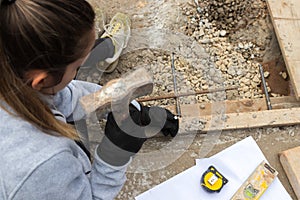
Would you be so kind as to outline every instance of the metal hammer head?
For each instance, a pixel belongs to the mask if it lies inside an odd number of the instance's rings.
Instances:
[[[153,89],[153,78],[147,70],[143,68],[138,68],[138,69],[118,79],[111,80],[103,86],[100,90],[96,92],[83,97],[80,100],[81,105],[87,114],[88,114],[96,110],[100,112],[103,111],[103,112],[110,108],[112,104],[114,105],[126,105],[123,103],[128,103],[127,106],[134,99],[138,97],[146,95],[151,93]]]

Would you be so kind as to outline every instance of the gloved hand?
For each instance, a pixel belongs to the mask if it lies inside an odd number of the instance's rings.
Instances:
[[[127,133],[119,127],[113,116],[112,112],[108,113],[105,129],[105,134],[99,146],[98,145],[97,153],[100,158],[104,161],[114,166],[120,166],[125,164],[129,161],[131,156],[138,152],[147,138],[145,136],[144,129],[141,128],[142,125],[141,120],[141,112],[134,106],[130,103],[129,108],[130,117],[136,125],[130,127],[132,131],[129,133]],[[123,121],[124,127],[131,120],[128,118]]]
[[[156,106],[150,107],[146,106],[142,106],[141,113],[142,111],[142,124],[145,125],[149,125],[151,122],[153,127],[157,124],[161,124],[161,122],[165,121],[161,129],[161,132],[166,136],[170,135],[170,136],[174,137],[177,135],[179,127],[179,122],[178,117],[173,114],[167,109],[160,107]]]
[[[174,138],[177,134],[179,125],[178,120],[169,110],[163,108],[157,107],[148,107],[140,105],[141,110],[140,111],[134,106],[131,103],[129,107],[130,118],[124,120],[121,125],[121,128],[119,127],[114,118],[112,113],[108,114],[107,120],[105,128],[105,135],[97,149],[97,153],[100,158],[109,164],[116,166],[120,166],[126,164],[130,159],[130,157],[137,153],[141,148],[143,144],[147,139],[145,132],[146,131],[153,128],[161,131],[165,136],[170,135]],[[126,130],[131,130],[125,132],[123,127],[127,125]],[[131,119],[136,124],[130,124]],[[145,130],[144,126],[145,126],[148,125]]]

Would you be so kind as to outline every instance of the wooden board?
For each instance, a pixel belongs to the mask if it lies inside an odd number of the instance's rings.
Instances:
[[[280,154],[280,161],[286,173],[290,183],[298,199],[300,199],[300,155],[300,146],[295,148],[287,150],[281,153]]]
[[[293,88],[298,100],[300,97],[300,60],[299,56],[300,52],[300,9],[298,0],[268,0],[268,6],[272,20],[273,24],[277,37],[285,62]]]
[[[192,104],[180,105],[183,106],[182,111],[184,116],[195,115],[193,116],[200,115],[210,115],[214,112],[217,112],[218,107],[225,109],[225,113],[236,113],[253,112],[257,112],[265,110],[267,110],[267,107],[265,99],[259,98],[261,99],[253,99],[231,100],[227,100],[222,102],[208,103]],[[287,96],[285,97],[272,97],[270,98],[271,104],[273,109],[284,109],[296,107],[300,107],[300,101],[298,101],[295,97]],[[175,111],[174,106],[168,107],[176,112]]]
[[[206,132],[216,130],[225,130],[242,129],[251,128],[268,127],[283,126],[299,124],[300,122],[300,108],[290,108],[292,109],[269,110],[262,111],[258,112],[236,113],[232,113],[226,114],[222,117],[214,116],[205,116],[202,118],[208,121],[205,127],[202,131]]]
[[[199,127],[197,130],[197,124],[189,131],[196,131],[205,132],[217,130],[229,130],[251,128],[265,127],[282,126],[300,124],[300,102],[293,97],[278,97],[276,98],[271,98],[273,110],[267,110],[266,104],[264,99],[249,100],[243,99],[245,100],[228,101],[212,103],[199,104],[181,105],[181,111],[182,115],[180,127],[187,127],[197,119],[206,122],[205,127]],[[168,107],[174,114],[176,110],[175,106]]]

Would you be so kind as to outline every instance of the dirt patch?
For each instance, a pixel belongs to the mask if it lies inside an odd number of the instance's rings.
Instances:
[[[271,96],[272,94],[272,93],[284,95],[284,96],[288,96],[292,95],[292,90],[290,86],[290,79],[289,79],[287,70],[286,70],[284,62],[282,58],[279,58],[279,59],[267,62],[263,64],[264,71],[270,72],[269,73],[269,75],[267,75],[266,80],[271,90]]]

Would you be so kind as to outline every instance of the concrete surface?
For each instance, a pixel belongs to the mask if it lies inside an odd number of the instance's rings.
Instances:
[[[242,130],[238,130],[222,132],[212,149],[205,157],[209,157],[217,153],[239,141],[249,136],[253,137],[269,162],[279,173],[278,177],[286,189],[293,199],[297,199],[289,183],[285,173],[279,161],[278,153],[280,152],[300,145],[300,124],[299,126],[295,126],[275,128],[262,128]],[[122,200],[132,199],[139,194],[161,183],[179,173],[195,165],[195,159],[199,158],[200,153],[199,151],[205,138],[205,134],[197,134],[192,143],[187,149],[177,149],[176,146],[171,149],[166,153],[157,157],[156,159],[163,160],[174,155],[179,151],[184,151],[183,155],[181,156],[169,165],[155,171],[150,171],[145,168],[145,172],[128,172],[127,175],[128,179],[117,199]],[[149,151],[161,148],[163,143],[168,143],[169,139],[162,137],[155,138],[148,141],[143,148],[143,151]],[[183,135],[177,135],[179,141],[189,140]],[[140,163],[142,168],[143,163]],[[141,171],[140,169],[135,171]]]
[[[287,191],[294,200],[297,200],[296,196],[280,163],[278,153],[288,149],[300,146],[300,125],[290,126],[268,128],[261,128],[226,131],[222,131],[213,139],[207,141],[207,135],[198,133],[180,134],[173,139],[161,136],[148,139],[141,150],[141,153],[149,153],[153,152],[154,157],[142,158],[138,154],[128,169],[127,176],[127,180],[123,188],[116,199],[119,200],[130,200],[142,193],[163,182],[181,172],[195,165],[195,159],[205,157],[209,157],[223,150],[241,140],[249,136],[253,137],[269,162],[279,173],[278,177]],[[101,141],[101,136],[103,133],[104,121],[100,121],[100,124],[89,125],[89,136],[92,152],[97,144]],[[144,160],[141,162],[138,160]]]

